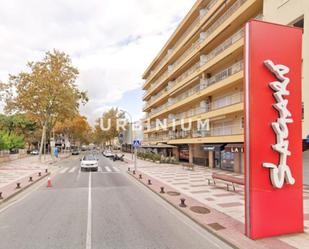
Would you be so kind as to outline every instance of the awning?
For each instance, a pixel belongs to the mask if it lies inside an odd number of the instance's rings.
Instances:
[[[224,149],[225,144],[205,144],[201,146],[204,151],[220,151]]]
[[[238,144],[227,144],[225,147],[225,151],[230,152],[236,153],[239,152],[244,152],[244,145],[240,143],[236,143]]]

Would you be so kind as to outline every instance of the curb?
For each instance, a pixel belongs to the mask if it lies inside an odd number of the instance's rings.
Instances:
[[[48,172],[48,173],[35,180],[24,187],[18,190],[9,196],[0,200],[0,205],[4,204],[6,202],[22,192],[27,189],[31,186],[40,181],[43,180],[43,179],[51,174],[51,172]]]
[[[168,203],[173,207],[175,208],[191,220],[195,223],[209,232],[221,240],[226,243],[233,248],[237,249],[241,249],[224,237],[217,233],[212,229],[205,225],[199,222],[193,218],[187,213],[182,209],[172,203],[172,202],[165,198],[158,192],[151,188],[146,184],[142,181],[141,181],[132,174],[128,172],[126,173],[129,175],[133,178],[138,182],[149,189],[150,190],[162,199]]]

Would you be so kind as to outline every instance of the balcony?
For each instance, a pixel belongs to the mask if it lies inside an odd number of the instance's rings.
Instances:
[[[159,64],[155,67],[155,69],[151,71],[149,79],[145,82],[144,86],[145,86],[152,80],[153,76],[157,74],[162,68],[163,65],[171,58],[175,51],[176,51],[183,45],[183,41],[192,36],[190,35],[195,33],[195,30],[193,33],[194,27],[198,27],[202,24],[201,19],[205,17],[210,11],[218,1],[219,0],[213,0],[208,3],[208,4],[204,9],[205,11],[201,13],[200,11],[200,16],[195,19],[181,36],[176,42],[172,48],[168,50],[165,56],[161,59]]]
[[[219,137],[228,136],[239,135],[243,135],[244,131],[239,121],[239,124],[236,124],[226,125],[223,123],[216,124],[217,127],[213,127],[208,130],[196,129],[195,128],[191,130],[181,130],[177,131],[169,130],[167,133],[158,135],[152,135],[146,139],[148,141],[154,142],[157,141],[173,142],[169,140],[186,139],[195,139],[200,138]]]
[[[149,111],[149,116],[152,116],[157,114],[164,109],[169,107],[183,100],[196,94],[200,94],[201,92],[202,91],[210,86],[219,82],[234,74],[235,74],[243,70],[243,61],[238,61],[238,62],[227,68],[223,70],[211,77],[207,79],[199,85],[195,86],[187,91],[179,95],[175,98],[169,99],[169,101],[162,105],[157,108],[153,109],[150,113]]]
[[[199,105],[185,112],[180,113],[176,114],[174,118],[170,118],[167,122],[170,123],[174,122],[179,121],[183,119],[191,118],[197,115],[212,111],[232,105],[243,102],[243,92],[239,92],[229,95],[222,96],[217,98],[212,102],[203,107],[199,106]]]
[[[221,54],[229,48],[238,41],[243,38],[244,35],[243,28],[242,28],[235,33],[206,55],[203,58],[201,57],[200,61],[194,65],[182,74],[174,81],[175,85],[177,85],[192,75],[200,68],[207,63]],[[144,109],[148,108],[160,97],[170,90],[166,87],[156,95],[149,101],[147,105],[145,105]],[[150,92],[159,85],[161,84],[159,81],[145,93],[144,96],[149,95]],[[160,80],[165,77],[165,72],[160,78]]]
[[[206,39],[218,29],[218,27],[222,24],[238,10],[244,3],[248,1],[249,0],[237,0],[234,4],[207,29],[204,33],[203,39],[199,39],[191,45],[191,47],[183,53],[183,55],[173,63],[173,70],[168,74],[171,75],[179,69],[184,63],[185,62],[189,60],[201,49],[206,46],[206,45],[209,41],[205,44],[202,44]],[[144,97],[150,93],[155,87],[150,91],[147,91],[147,93],[145,93]],[[161,83],[157,82],[156,87]]]

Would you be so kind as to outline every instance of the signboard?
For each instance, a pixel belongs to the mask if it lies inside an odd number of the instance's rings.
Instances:
[[[135,139],[134,141],[133,139],[133,146],[136,147],[140,147],[141,143],[139,140]]]
[[[246,212],[245,216],[246,234],[253,239],[303,231],[302,160],[302,129],[301,117],[302,113],[301,76],[301,52],[302,30],[297,28],[284,26],[252,20],[246,25],[245,48],[245,148],[245,173],[246,177],[245,198]]]

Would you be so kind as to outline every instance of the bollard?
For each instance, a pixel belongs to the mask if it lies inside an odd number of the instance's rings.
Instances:
[[[33,177],[31,175],[29,178],[29,182],[32,182],[33,181]]]
[[[45,169],[45,173],[48,173],[48,169]]]
[[[160,193],[163,193],[161,194],[165,193],[164,188],[165,187],[160,187]]]
[[[151,181],[152,180],[148,179],[148,185],[152,185]]]
[[[186,207],[187,205],[185,203],[185,198],[180,198],[181,203],[178,205],[181,207]]]
[[[128,172],[130,172],[130,167],[128,167]]]
[[[2,192],[0,192],[0,199],[3,199]]]
[[[139,174],[139,179],[142,179],[142,174]]]
[[[41,172],[40,173],[39,171],[38,176],[41,177]]]
[[[133,170],[133,174],[135,175],[135,170]]]
[[[22,188],[21,187],[19,182],[17,183],[16,184],[16,189]]]

